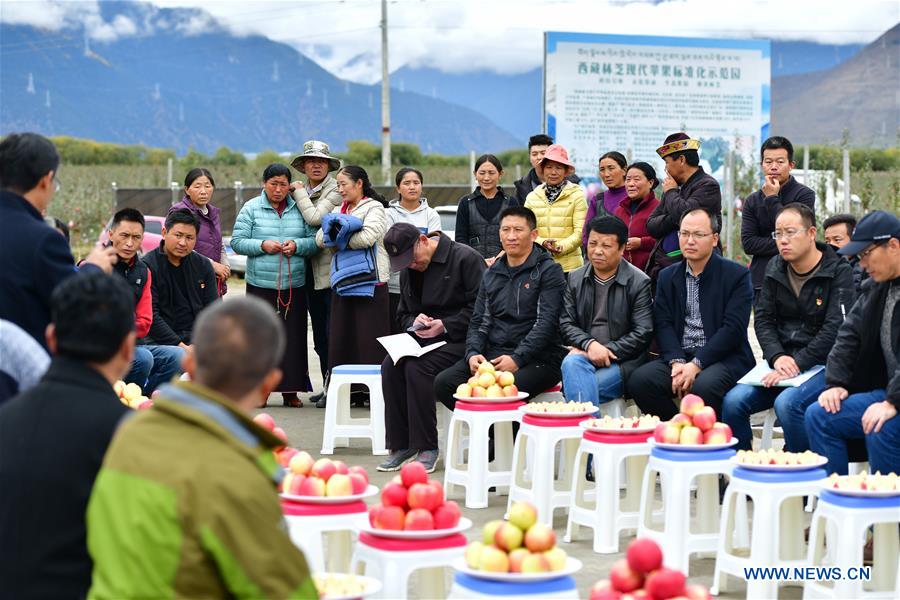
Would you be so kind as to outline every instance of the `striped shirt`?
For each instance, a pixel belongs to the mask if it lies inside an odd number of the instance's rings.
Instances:
[[[686,306],[685,325],[682,340],[682,346],[685,350],[701,348],[706,345],[706,339],[700,309],[700,276],[694,276],[689,265],[686,265]]]

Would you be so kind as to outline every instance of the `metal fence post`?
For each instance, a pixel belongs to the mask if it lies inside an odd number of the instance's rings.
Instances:
[[[170,182],[171,198],[171,205],[175,205],[180,199],[178,196],[178,191],[180,187],[178,183],[174,181]]]
[[[842,153],[843,179],[843,213],[850,213],[851,207],[850,175],[850,157],[848,149],[844,149]]]
[[[234,187],[235,193],[234,197],[235,207],[235,215],[238,214],[243,204],[243,197],[242,195],[243,185],[241,181],[234,181]]]

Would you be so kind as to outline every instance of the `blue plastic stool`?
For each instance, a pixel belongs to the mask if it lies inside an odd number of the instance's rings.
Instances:
[[[454,580],[448,599],[457,599],[508,597],[514,598],[575,599],[579,597],[575,580],[571,576],[567,576],[536,582],[511,582],[497,581],[479,578],[463,573],[455,573]]]

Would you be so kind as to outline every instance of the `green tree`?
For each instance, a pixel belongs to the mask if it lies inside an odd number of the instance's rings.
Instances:
[[[269,165],[275,163],[280,163],[286,161],[283,157],[273,150],[266,150],[260,153],[253,159],[253,166],[261,173]]]
[[[211,163],[220,166],[239,166],[247,164],[247,161],[243,154],[229,149],[226,147],[221,147],[216,150],[211,160]]]

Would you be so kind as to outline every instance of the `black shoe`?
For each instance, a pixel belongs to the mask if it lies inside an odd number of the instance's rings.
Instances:
[[[315,406],[318,408],[326,408],[327,395],[323,393],[320,394],[321,397],[315,402]]]
[[[321,391],[311,395],[308,400],[310,401],[310,403],[314,404],[318,402],[324,398],[325,394],[324,390]]]
[[[399,471],[404,464],[414,458],[418,453],[419,451],[412,449],[393,450],[390,455],[381,463],[375,468],[380,472],[390,472]]]

